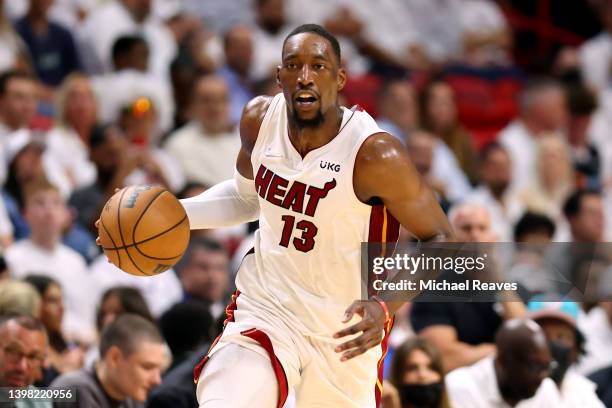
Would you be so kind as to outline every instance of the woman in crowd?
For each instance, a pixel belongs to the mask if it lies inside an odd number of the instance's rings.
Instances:
[[[401,403],[400,408],[450,408],[444,385],[444,378],[445,372],[443,368],[441,356],[438,350],[424,339],[414,337],[403,343],[396,351],[392,361],[388,379],[389,384],[385,383],[384,387],[393,387],[397,390]]]

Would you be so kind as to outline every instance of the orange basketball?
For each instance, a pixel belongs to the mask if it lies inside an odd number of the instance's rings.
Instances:
[[[140,276],[150,276],[166,271],[176,264],[185,252],[189,241],[190,233],[189,221],[184,209],[175,196],[161,187],[145,186],[129,186],[117,192],[108,200],[101,213],[98,228],[100,243],[109,261],[125,272]]]

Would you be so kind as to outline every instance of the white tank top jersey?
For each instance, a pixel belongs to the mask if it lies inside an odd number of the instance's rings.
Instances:
[[[289,140],[286,104],[283,94],[278,94],[273,98],[263,120],[251,158],[260,207],[259,229],[256,234],[254,250],[257,268],[242,268],[238,274],[236,284],[239,291],[262,305],[263,309],[272,310],[304,335],[327,338],[342,327],[343,314],[350,304],[361,297],[361,242],[392,242],[397,240],[400,226],[382,204],[372,205],[364,204],[355,195],[353,187],[353,172],[356,155],[363,142],[372,134],[383,132],[369,114],[357,108],[350,110],[343,107],[343,119],[338,135],[327,144],[311,151],[303,159]]]

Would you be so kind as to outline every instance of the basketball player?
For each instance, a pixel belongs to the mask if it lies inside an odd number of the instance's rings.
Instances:
[[[243,260],[236,279],[237,290],[229,307],[224,331],[195,371],[200,408],[282,407],[290,390],[295,389],[297,407],[376,407],[380,399],[384,336],[390,329],[393,311],[380,299],[361,300],[360,245],[363,241],[389,242],[398,239],[399,222],[421,240],[445,239],[451,235],[451,229],[432,192],[420,179],[404,148],[397,139],[381,130],[365,111],[338,106],[337,98],[346,81],[338,41],[320,26],[307,24],[296,28],[285,40],[277,80],[283,92],[276,97],[256,97],[244,109],[240,124],[242,147],[239,153],[235,178],[217,185],[198,196],[182,201],[193,229],[223,227],[259,219],[254,248]]]

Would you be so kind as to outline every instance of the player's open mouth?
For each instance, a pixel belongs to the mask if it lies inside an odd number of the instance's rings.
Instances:
[[[305,107],[313,106],[318,99],[313,93],[309,92],[299,92],[294,99],[295,102],[298,106]]]

